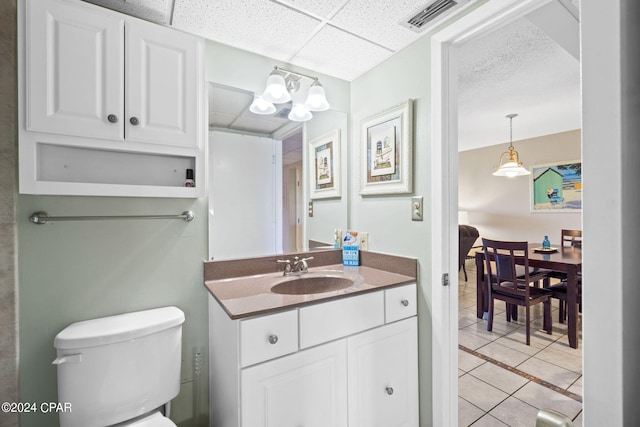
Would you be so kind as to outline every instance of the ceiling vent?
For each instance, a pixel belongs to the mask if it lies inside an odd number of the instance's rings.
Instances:
[[[437,17],[442,16],[443,13],[463,3],[466,3],[470,0],[436,0],[430,4],[423,6],[406,18],[401,21],[400,25],[415,32],[423,32],[428,26],[427,24],[432,23]]]

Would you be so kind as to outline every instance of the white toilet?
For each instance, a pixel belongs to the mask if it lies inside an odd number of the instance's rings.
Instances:
[[[58,387],[58,401],[62,404],[70,404],[71,410],[59,413],[61,427],[103,427],[107,426],[172,427],[176,426],[168,417],[169,402],[178,395],[180,387],[182,325],[185,319],[183,311],[175,307],[165,307],[73,323],[63,330],[55,337],[54,345],[57,350],[57,357],[52,363],[57,365]]]

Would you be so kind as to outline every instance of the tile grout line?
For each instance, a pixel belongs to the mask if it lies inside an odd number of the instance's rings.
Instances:
[[[459,349],[475,356],[511,372],[531,381],[561,394],[572,399],[582,403],[582,397],[578,395],[532,375],[518,369],[510,366],[500,361],[468,348],[462,345],[458,345]]]

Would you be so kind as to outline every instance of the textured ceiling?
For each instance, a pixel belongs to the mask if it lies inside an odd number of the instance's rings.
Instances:
[[[222,43],[349,81],[354,79],[421,37],[425,32],[414,32],[400,25],[403,20],[434,0],[123,0],[85,0],[99,5],[163,24]],[[513,124],[515,140],[580,128],[580,106],[578,40],[578,16],[579,0],[555,0],[528,16],[480,38],[473,39],[460,49],[459,96],[459,149],[464,150],[507,142],[509,137],[506,114],[519,113]],[[260,118],[247,111],[251,94],[242,90],[225,93],[221,87],[212,99],[210,122],[216,127],[270,134],[281,131],[282,121]],[[426,32],[443,19],[446,14],[429,23]],[[460,0],[461,6],[472,3],[476,0]]]
[[[562,48],[544,32],[526,18],[522,18],[494,32],[471,41],[459,50],[459,72],[458,77],[459,101],[459,147],[461,151],[509,142],[509,120],[504,117],[512,113],[519,114],[513,121],[513,140],[519,140],[581,128],[579,60]]]

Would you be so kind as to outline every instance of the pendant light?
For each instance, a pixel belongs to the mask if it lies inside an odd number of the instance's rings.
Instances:
[[[495,176],[500,176],[511,177],[528,175],[531,173],[524,167],[522,162],[520,162],[518,152],[514,149],[512,141],[512,119],[518,115],[516,114],[510,114],[505,117],[510,119],[510,144],[507,151],[501,154],[499,162],[499,166],[493,174]],[[509,157],[505,163],[505,157]]]

